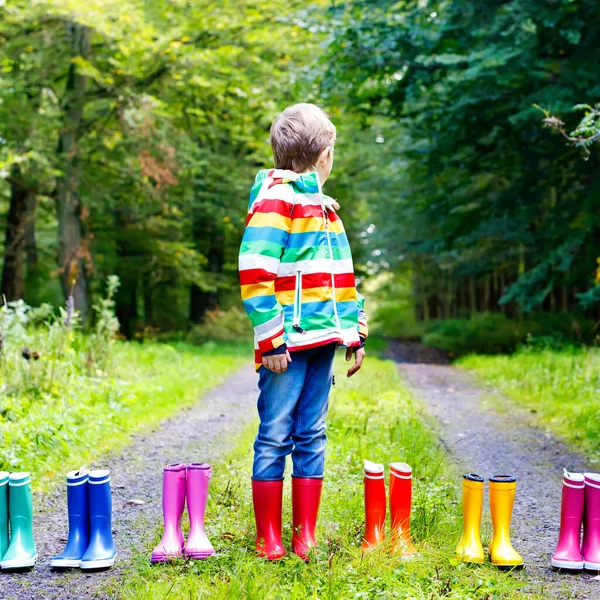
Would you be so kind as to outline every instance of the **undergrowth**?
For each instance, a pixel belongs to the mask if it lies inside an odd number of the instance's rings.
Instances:
[[[112,279],[109,283],[107,296],[95,307],[97,316],[93,330],[85,335],[78,329],[77,316],[68,305],[57,314],[48,306],[30,308],[21,301],[4,306],[0,315],[2,341],[0,359],[0,470],[32,471],[34,488],[45,489],[59,474],[61,483],[65,471],[100,459],[103,453],[126,444],[131,433],[158,422],[181,408],[198,400],[202,392],[221,382],[224,376],[251,359],[251,346],[209,343],[199,347],[150,343],[128,343],[114,339],[118,324],[114,316],[113,296],[119,281]]]

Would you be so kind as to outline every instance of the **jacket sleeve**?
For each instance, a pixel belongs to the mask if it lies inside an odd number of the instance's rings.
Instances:
[[[290,212],[288,203],[278,200],[264,199],[259,195],[250,206],[246,222],[246,228],[241,244],[239,258],[239,270],[242,300],[245,309],[252,323],[260,353],[270,352],[285,344],[284,321],[283,309],[275,294],[275,282],[281,258],[289,237],[291,228]]]
[[[368,327],[366,313],[364,308],[365,300],[363,296],[357,291],[358,316],[359,326],[359,335],[366,339],[368,336]]]

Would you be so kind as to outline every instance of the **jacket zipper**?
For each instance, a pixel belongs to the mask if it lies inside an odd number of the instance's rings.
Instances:
[[[295,294],[294,301],[294,308],[293,323],[292,328],[297,332],[302,334],[306,334],[306,331],[300,326],[301,312],[301,304],[302,282],[302,273],[298,270],[296,273]]]
[[[342,331],[341,324],[337,308],[337,303],[335,282],[334,263],[330,234],[328,223],[327,213],[325,207],[322,196],[321,197],[321,203],[324,217],[325,227],[328,245],[329,254],[332,265],[331,270],[331,281],[333,301],[333,307],[337,325],[341,335]]]

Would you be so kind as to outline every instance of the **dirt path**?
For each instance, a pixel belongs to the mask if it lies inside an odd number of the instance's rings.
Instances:
[[[513,519],[513,545],[524,556],[526,567],[524,574],[529,591],[542,593],[550,598],[600,599],[600,581],[589,574],[559,574],[551,570],[549,562],[557,541],[560,511],[562,471],[564,467],[574,471],[590,470],[590,466],[583,457],[572,452],[548,433],[530,425],[530,415],[526,411],[510,409],[501,396],[482,388],[469,374],[451,366],[428,364],[412,364],[402,361],[396,350],[395,359],[400,358],[398,368],[440,424],[441,438],[451,454],[465,472],[476,472],[487,478],[494,474],[509,474],[517,476],[518,486]],[[486,497],[484,508],[484,518],[489,525],[489,503]]]
[[[145,549],[145,543],[154,536],[156,526],[162,519],[161,495],[162,467],[170,462],[212,462],[224,456],[230,449],[231,441],[255,416],[256,388],[256,375],[250,366],[227,378],[228,382],[211,390],[192,408],[182,411],[173,419],[165,422],[150,433],[134,436],[132,443],[122,455],[109,457],[97,465],[109,467],[112,472],[113,506],[113,528],[118,550],[117,564],[114,569],[100,573],[86,574],[79,571],[55,572],[49,568],[49,559],[63,549],[67,527],[66,500],[64,487],[53,494],[34,498],[36,511],[34,529],[39,555],[38,563],[30,573],[12,573],[0,572],[0,598],[10,600],[54,599],[67,600],[109,597],[105,591],[118,578],[129,564],[133,553]]]

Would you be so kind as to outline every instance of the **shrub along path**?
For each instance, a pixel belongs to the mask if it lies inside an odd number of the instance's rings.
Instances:
[[[36,512],[34,527],[39,556],[38,562],[33,571],[26,573],[12,573],[0,572],[0,597],[9,600],[54,599],[71,600],[95,597],[106,597],[112,581],[118,582],[133,555],[139,551],[144,552],[149,538],[153,538],[162,514],[161,498],[162,468],[168,462],[212,462],[225,456],[239,434],[255,416],[256,376],[250,366],[229,377],[227,383],[212,389],[194,406],[180,412],[176,417],[161,424],[152,433],[134,436],[131,444],[122,455],[110,456],[101,463],[112,470],[113,508],[113,528],[119,553],[115,569],[86,575],[77,570],[65,572],[53,572],[49,566],[50,558],[60,552],[64,546],[67,527],[65,487],[47,495],[34,498]]]
[[[562,471],[565,467],[573,471],[593,470],[583,456],[574,453],[550,434],[532,425],[530,412],[515,407],[501,396],[482,389],[468,373],[451,366],[430,364],[409,364],[403,361],[398,348],[392,346],[390,352],[399,362],[398,367],[416,393],[439,422],[441,437],[450,454],[466,472],[477,472],[486,479],[495,474],[509,474],[517,477],[517,492],[513,517],[512,538],[514,547],[524,556],[526,568],[525,575],[529,591],[555,598],[600,598],[600,580],[595,579],[593,574],[560,574],[551,570],[549,562],[557,541],[560,513]],[[484,503],[485,545],[491,533],[486,481],[486,498]]]

